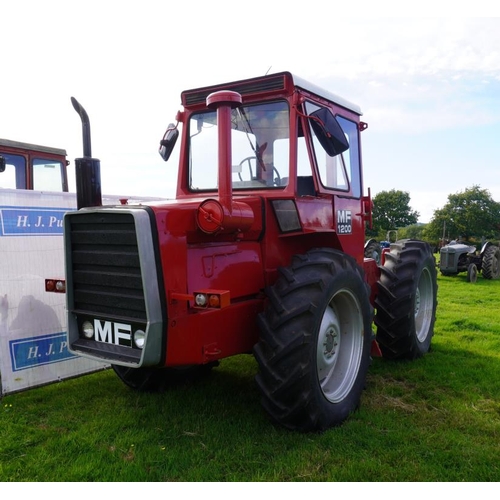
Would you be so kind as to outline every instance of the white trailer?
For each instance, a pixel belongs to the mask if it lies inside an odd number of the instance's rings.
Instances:
[[[107,368],[105,364],[74,356],[67,350],[65,293],[46,293],[45,288],[45,279],[64,278],[63,213],[77,208],[76,194],[68,192],[66,169],[67,163],[65,150],[0,139],[0,396],[20,391]],[[104,196],[102,204],[117,205],[123,197],[118,196]]]

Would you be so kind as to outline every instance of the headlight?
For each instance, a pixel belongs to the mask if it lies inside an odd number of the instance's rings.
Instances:
[[[82,332],[85,337],[89,339],[94,337],[94,328],[93,324],[89,321],[85,321],[82,325]]]
[[[199,307],[205,307],[207,304],[207,296],[204,294],[200,293],[195,296],[195,304]]]
[[[142,330],[136,330],[134,334],[134,342],[136,346],[137,347],[141,349],[143,348],[145,341],[145,332]]]

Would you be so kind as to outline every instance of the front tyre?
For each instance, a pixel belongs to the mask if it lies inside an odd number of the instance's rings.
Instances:
[[[476,283],[477,279],[477,268],[476,264],[471,263],[468,267],[467,272],[467,282]]]
[[[369,289],[364,279],[363,272],[354,259],[341,252],[329,249],[318,249],[294,258],[291,266],[280,270],[280,275],[274,286],[268,290],[268,304],[264,313],[258,317],[262,336],[253,351],[260,367],[256,380],[262,395],[262,404],[273,420],[289,429],[301,431],[320,431],[342,423],[359,405],[370,360],[372,309],[369,302]]]
[[[378,291],[375,303],[376,307],[375,324],[377,328],[377,341],[384,357],[390,359],[415,359],[428,352],[433,334],[437,303],[437,283],[435,261],[430,245],[422,241],[414,240],[401,240],[391,244],[390,252],[385,254],[385,264],[381,268],[381,274],[378,284]]]

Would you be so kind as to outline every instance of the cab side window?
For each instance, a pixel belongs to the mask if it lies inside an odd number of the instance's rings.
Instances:
[[[320,140],[315,133],[313,127],[310,126],[310,130],[316,163],[318,170],[320,183],[326,188],[346,192],[357,198],[361,197],[361,184],[359,151],[358,128],[356,123],[343,117],[338,115],[334,119],[332,114],[332,120],[336,120],[336,126],[340,126],[339,133],[345,136],[342,140],[348,149],[339,154],[331,156],[325,150],[321,144]],[[306,106],[307,115],[310,115],[321,108],[317,105],[307,101]]]
[[[26,189],[27,185],[26,182],[26,160],[23,156],[3,153],[2,154],[5,160],[5,171],[0,173],[0,187],[10,189]]]
[[[33,190],[63,192],[63,166],[61,162],[40,158],[35,158],[33,161]]]

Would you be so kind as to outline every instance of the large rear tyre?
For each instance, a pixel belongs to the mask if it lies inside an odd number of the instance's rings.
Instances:
[[[204,365],[173,368],[153,368],[147,367],[133,368],[116,365],[112,365],[113,370],[123,383],[129,387],[139,392],[157,392],[165,390],[169,386],[200,378],[204,375],[208,374],[212,368],[219,363],[216,362]]]
[[[274,286],[268,290],[268,304],[264,313],[258,317],[262,336],[253,351],[260,367],[256,380],[262,395],[262,405],[274,421],[289,429],[301,431],[321,431],[342,423],[359,405],[370,361],[372,310],[369,301],[369,289],[364,279],[363,271],[351,257],[341,252],[329,249],[316,249],[302,256],[295,256],[290,267],[280,270],[280,275]]]
[[[489,245],[484,251],[482,259],[482,274],[485,279],[498,279],[500,276],[500,268],[499,264],[500,258],[500,248],[494,245]]]
[[[433,334],[437,303],[437,285],[435,261],[430,245],[422,241],[414,240],[401,240],[391,244],[390,252],[385,254],[385,264],[381,268],[381,274],[378,284],[378,292],[376,300],[376,313],[374,321],[377,328],[376,338],[384,357],[391,359],[415,359],[428,352]]]

